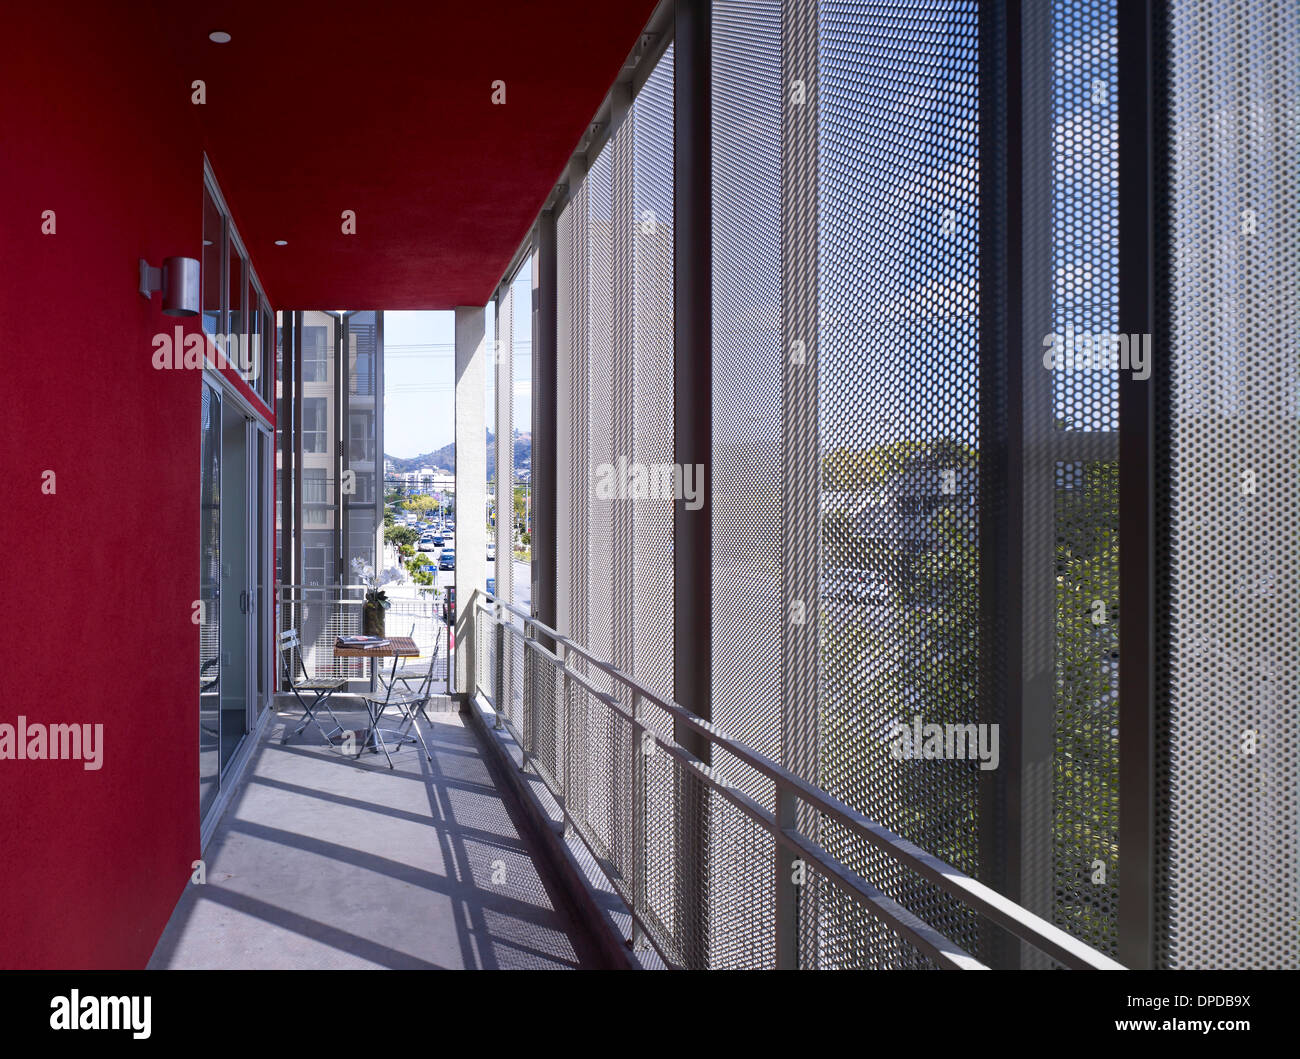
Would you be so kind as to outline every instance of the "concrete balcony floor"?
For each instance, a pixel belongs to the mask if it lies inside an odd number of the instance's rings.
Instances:
[[[206,884],[186,887],[151,958],[149,968],[412,968],[557,969],[599,966],[592,944],[570,917],[555,882],[544,877],[519,824],[523,810],[502,800],[476,736],[445,699],[430,706],[431,723],[419,722],[434,761],[427,761],[417,743],[403,746],[389,770],[382,754],[365,753],[359,762],[327,747],[313,726],[281,745],[282,734],[295,728],[298,712],[273,714],[205,854]],[[365,714],[335,711],[346,728],[363,728]]]

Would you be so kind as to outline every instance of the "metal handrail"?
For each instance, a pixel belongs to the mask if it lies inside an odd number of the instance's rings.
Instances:
[[[956,969],[981,969],[985,966],[935,929],[881,892],[804,835],[793,824],[795,799],[843,825],[848,831],[1069,969],[1123,970],[1121,964],[860,813],[838,799],[678,705],[514,605],[477,589],[470,605],[523,641],[526,647],[550,661],[560,675],[576,683],[632,725],[636,746],[648,734],[657,744],[766,831],[789,852],[814,864],[828,879],[940,965]],[[714,769],[640,721],[635,706],[638,700],[647,701],[773,782],[777,814],[770,811],[719,777]],[[633,692],[634,709],[626,711],[619,701],[526,632],[530,628],[568,653],[573,652]],[[634,906],[630,913],[666,962],[672,962]],[[501,618],[502,610],[522,620],[523,628]],[[568,807],[561,798],[561,808],[568,818]],[[574,829],[586,842],[582,826]]]

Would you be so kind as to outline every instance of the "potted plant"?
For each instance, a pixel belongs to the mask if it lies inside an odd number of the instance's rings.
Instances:
[[[377,575],[374,568],[358,557],[353,559],[351,564],[365,590],[362,611],[362,635],[381,637],[385,636],[384,627],[384,613],[391,604],[382,586],[401,580],[401,574],[395,569],[387,570]]]

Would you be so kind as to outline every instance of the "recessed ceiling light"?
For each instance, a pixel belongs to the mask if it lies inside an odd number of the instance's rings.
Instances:
[[[216,43],[226,43],[231,40],[231,36],[228,32],[220,31],[213,31],[209,33],[209,40]]]
[[[287,245],[287,240],[275,240],[275,245],[279,246],[283,246]]]

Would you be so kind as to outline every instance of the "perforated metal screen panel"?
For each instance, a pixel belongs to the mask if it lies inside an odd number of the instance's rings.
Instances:
[[[875,3],[828,0],[820,5],[818,276],[820,286],[819,381],[821,477],[820,678],[820,785],[855,808],[969,873],[977,873],[977,761],[926,758],[911,744],[917,723],[966,725],[979,722],[979,543],[976,513],[978,420],[977,235],[977,16],[974,2]],[[853,848],[835,824],[823,821],[822,843],[877,887],[973,952],[977,941],[975,925],[955,904],[867,849]],[[819,929],[819,966],[864,966],[863,949],[851,940],[869,928],[862,911],[827,902]],[[909,954],[888,948],[870,953],[866,966],[912,966]]]
[[[724,1],[713,4],[713,298],[714,396],[712,481],[713,719],[721,728],[779,761],[781,754],[782,563],[784,514],[780,481],[782,424],[781,289],[781,3],[777,0],[742,3]],[[711,809],[710,919],[712,965],[767,967],[774,961],[771,934],[759,918],[772,901],[771,854],[738,843],[736,812],[719,801]],[[771,806],[771,786],[724,754],[717,754],[714,768],[760,803]],[[753,835],[765,848],[771,850],[767,835]]]
[[[713,508],[713,717],[722,729],[779,761],[781,724],[781,617],[784,607],[782,563],[784,514],[779,476],[782,426],[781,223],[782,3],[778,0],[715,0],[713,7],[713,176],[714,444],[711,488]]]
[[[633,135],[631,198],[635,226],[632,244],[633,281],[631,431],[635,463],[651,471],[653,488],[632,500],[633,614],[633,674],[661,695],[672,697],[674,587],[672,541],[674,516],[671,470],[674,458],[673,394],[673,252],[673,53],[671,45],[634,100],[629,121]],[[692,487],[702,490],[706,484],[691,477]]]
[[[1114,362],[1043,362],[1045,350],[1117,351],[1120,289],[1119,252],[1117,0],[1056,0],[1012,9],[1020,54],[998,56],[997,6],[961,0],[715,0],[713,7],[714,266],[713,711],[718,727],[809,778],[864,814],[1109,954],[1119,953],[1120,811],[1119,371],[1148,372],[1160,403],[1157,541],[1157,824],[1154,842],[1157,963],[1170,967],[1300,965],[1299,767],[1300,501],[1300,176],[1300,11],[1281,1],[1188,0],[1170,6],[1160,93],[1171,175],[1158,208],[1170,231],[1167,344]],[[558,219],[562,627],[580,643],[664,693],[673,689],[673,591],[670,503],[597,491],[601,469],[672,462],[672,49],[593,159]],[[632,730],[596,694],[546,685],[525,724],[546,776],[566,783],[584,835],[611,864],[670,960],[693,966],[772,966],[776,957],[771,839],[667,756],[637,756]],[[829,819],[798,819],[798,827],[889,899],[986,961],[1047,965]],[[798,889],[800,966],[922,968],[935,965],[915,944],[814,871]],[[714,774],[770,808],[772,784],[721,751]],[[1001,244],[979,239],[1007,208],[1017,279],[979,266]],[[996,171],[1018,197],[980,212],[981,179]],[[982,119],[1018,130],[1021,156],[979,133]],[[1007,93],[978,75],[982,68],[1022,79]]]
[[[1300,778],[1300,435],[1300,8],[1291,0],[1184,0],[1171,6],[1167,39],[1170,175],[1166,208],[1171,231],[1169,349],[1158,352],[1154,371],[1171,373],[1169,467],[1161,503],[1170,531],[1161,562],[1169,616],[1168,665],[1158,688],[1168,718],[1161,731],[1158,820],[1169,841],[1157,861],[1157,961],[1172,968],[1300,966],[1300,843],[1297,836]]]
[[[1026,726],[1039,711],[1051,711],[1052,723],[1038,752],[1051,763],[1049,783],[1029,778],[1024,797],[1035,804],[1029,811],[1021,902],[1093,946],[1117,956],[1119,853],[1118,635],[1119,631],[1118,370],[1043,361],[1058,340],[1064,347],[1118,331],[1117,42],[1115,0],[1056,0],[1025,26],[1024,291],[1022,309],[1027,357],[1023,389],[1024,469],[1024,641]],[[1050,870],[1035,870],[1038,857],[1050,855]]]

